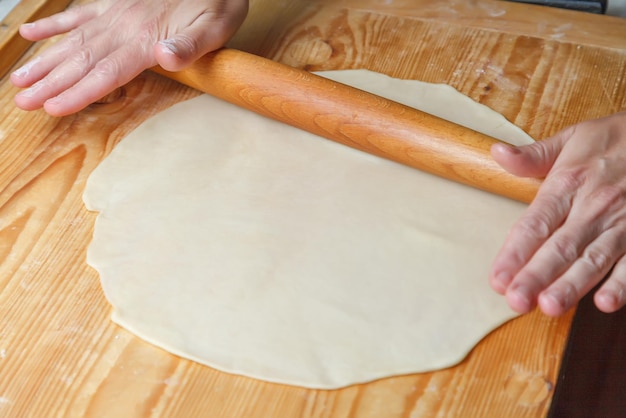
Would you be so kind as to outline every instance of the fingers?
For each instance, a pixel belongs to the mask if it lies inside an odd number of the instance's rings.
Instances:
[[[575,262],[590,238],[589,236],[579,237],[564,229],[554,234],[532,257],[528,262],[516,275],[506,292],[506,297],[509,304],[514,310],[523,313],[527,312],[534,308],[539,294],[567,269],[569,265]]]
[[[608,274],[608,278],[594,297],[599,309],[609,313],[626,305],[626,159],[623,154],[626,147],[626,113],[618,113],[609,117],[577,124],[540,143],[516,148],[498,144],[492,147],[492,156],[509,172],[521,176],[547,176],[536,197],[523,216],[513,227],[494,261],[490,276],[491,287],[506,297],[508,303],[516,312],[525,313],[537,306],[547,315],[557,316],[567,311]]]
[[[111,34],[107,31],[102,31],[103,23],[96,23],[75,29],[62,41],[45,51],[35,60],[14,73],[14,77],[21,78],[15,84],[27,84],[34,80],[38,80],[30,87],[15,96],[15,102],[21,109],[34,110],[42,107],[53,116],[62,116],[78,111],[129,81],[144,69],[156,64],[153,55],[142,45],[155,43],[150,33],[133,37],[128,43],[119,42],[117,34]]]
[[[524,313],[533,309],[538,304],[547,315],[560,315],[578,301],[581,295],[595,285],[610,268],[615,260],[611,259],[611,255],[626,250],[620,240],[622,236],[612,234],[606,224],[613,221],[610,216],[620,204],[622,198],[617,188],[614,196],[608,198],[610,188],[589,192],[582,186],[584,179],[577,170],[555,172],[543,184],[535,200],[524,215],[512,228],[502,248],[494,261],[490,278],[491,285],[498,292],[505,295],[508,303],[517,312]],[[574,204],[584,200],[587,205]],[[539,297],[547,287],[546,293]],[[549,287],[556,281],[555,287]]]
[[[626,192],[624,187],[614,184],[593,187],[584,185],[585,179],[576,169],[566,174],[556,171],[543,185],[535,201],[524,216],[514,226],[502,249],[495,260],[490,279],[493,288],[504,295],[511,308],[520,313],[530,312],[536,305],[548,316],[558,316],[569,310],[588,292],[607,275],[619,257],[626,253],[626,217],[622,210],[626,205]],[[613,274],[596,297],[598,307],[609,313],[625,304],[626,260],[613,270]]]
[[[491,153],[494,159],[506,170],[512,174],[522,177],[535,177],[540,178],[544,177],[548,174],[568,139],[572,136],[573,130],[569,129],[559,133],[551,138],[528,145],[516,147],[502,143],[497,143],[492,146]]]
[[[96,2],[81,6],[72,7],[63,12],[41,19],[31,23],[26,23],[20,26],[19,31],[21,36],[28,40],[37,41],[67,32],[90,20],[96,16],[100,7],[100,3]]]
[[[65,12],[37,21],[33,23],[33,31],[40,35],[54,35],[58,33],[70,32],[65,38],[44,51],[38,56],[15,71],[11,75],[11,82],[18,87],[29,87],[44,78],[54,69],[60,67],[70,59],[74,62],[88,59],[89,55],[97,54],[101,56],[110,50],[107,45],[113,46],[108,38],[101,42],[103,32],[101,25],[96,22],[92,25],[84,24],[95,16],[98,3],[91,3],[86,6],[73,8]],[[37,95],[39,90],[43,86],[39,85],[34,91],[26,92],[22,100],[17,100],[18,107],[23,102],[30,103],[29,97]],[[60,32],[49,33],[52,27],[56,28]],[[32,110],[32,105],[30,107],[22,109]],[[105,36],[110,39],[110,34]]]
[[[84,34],[81,30],[77,30],[62,41],[54,45],[43,52],[38,56],[13,72],[11,75],[11,81],[15,86],[24,88],[29,87],[46,76],[49,72],[63,62],[72,49],[82,48],[83,44]],[[33,93],[27,93],[28,96]]]
[[[615,262],[612,254],[622,254],[626,249],[626,244],[623,238],[623,231],[613,229],[605,232],[583,250],[581,254],[567,270],[551,285],[545,290],[539,294],[538,303],[542,311],[548,315],[553,316],[561,315],[571,308],[588,292],[605,277]]]
[[[98,0],[83,7],[78,7],[22,27],[22,35],[28,39],[37,40],[61,33],[69,32],[66,37],[12,74],[10,79],[17,87],[28,88],[16,96],[15,103],[24,110],[32,110],[42,107],[51,114],[59,116],[79,110],[135,77],[142,70],[161,63],[163,67],[173,71],[180,70],[204,54],[220,47],[232,36],[244,19],[248,8],[248,0],[198,0],[186,2],[179,0],[165,0],[161,2],[147,2],[139,0]]]
[[[154,51],[155,57],[160,66],[169,71],[179,71],[185,68],[202,56],[223,46],[239,27],[247,15],[248,4],[247,0],[237,0],[224,3],[222,9],[205,11],[188,26],[169,38],[162,40],[156,45]]]
[[[502,294],[506,293],[513,280],[539,249],[565,221],[570,210],[576,189],[575,185],[569,186],[552,178],[544,182],[537,196],[524,215],[514,224],[493,263],[490,275],[490,283],[493,289]],[[521,286],[516,293],[511,293],[508,297],[511,301],[513,309],[519,312],[527,312],[530,301],[526,300],[528,292]],[[534,274],[531,269],[528,274]]]
[[[56,96],[74,85],[85,76],[105,57],[112,52],[109,47],[106,37],[101,37],[88,46],[81,49],[66,57],[63,49],[42,54],[32,67],[27,67],[28,74],[24,74],[21,78],[21,82],[28,83],[32,80],[39,80],[29,88],[14,96],[17,106],[25,110],[40,109],[47,100]]]
[[[626,257],[624,255],[616,264],[605,282],[596,293],[594,296],[594,302],[598,309],[606,313],[611,313],[616,311],[626,305]]]
[[[114,52],[101,59],[88,73],[72,86],[65,89],[59,94],[45,101],[43,105],[46,112],[54,116],[63,116],[77,112],[104,96],[114,89],[127,83],[148,67],[155,65],[151,56],[137,57],[136,49],[132,44]]]
[[[617,257],[626,251],[624,220],[613,216],[624,204],[624,195],[617,187],[606,187],[587,192],[583,189],[572,200],[586,201],[586,205],[571,205],[563,224],[552,230],[547,238],[543,237],[545,231],[534,234],[526,241],[540,243],[530,257],[528,249],[520,240],[522,236],[513,228],[514,239],[507,242],[498,257],[506,257],[496,261],[494,274],[500,274],[504,271],[509,282],[502,281],[498,283],[500,292],[504,291],[509,305],[518,312],[523,313],[530,311],[538,304],[542,311],[548,315],[555,316],[561,315],[577,303],[579,299],[601,280],[613,266]],[[539,215],[531,211],[530,216],[542,216],[547,212],[541,211]],[[520,246],[521,250],[514,247]]]
[[[144,69],[157,64],[145,44],[151,47],[156,41],[156,35],[146,23],[134,25],[129,23],[133,17],[123,13],[130,11],[130,7],[122,2],[115,3],[115,7],[107,8],[108,1],[98,1],[83,8],[78,7],[34,23],[41,36],[60,31],[71,29],[69,34],[11,75],[11,81],[18,87],[28,88],[15,96],[16,105],[25,110],[34,110],[42,107],[55,116],[61,116],[80,110],[124,83],[129,81]],[[117,29],[111,29],[112,24],[117,25]]]

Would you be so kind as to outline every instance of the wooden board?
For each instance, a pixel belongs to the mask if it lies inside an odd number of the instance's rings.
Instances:
[[[101,291],[97,274],[85,264],[85,251],[91,237],[95,215],[85,210],[80,199],[88,174],[126,134],[152,114],[198,93],[149,72],[77,115],[55,120],[40,111],[28,113],[15,109],[11,99],[17,91],[4,78],[0,87],[0,256],[0,417],[318,417],[331,418],[404,417],[544,417],[548,410],[572,314],[554,320],[535,312],[512,321],[486,337],[459,366],[433,373],[396,377],[334,391],[318,391],[267,383],[221,373],[168,354],[132,336],[109,321],[110,309]],[[625,49],[626,27],[620,19],[493,1],[437,1],[415,0],[382,2],[373,0],[253,0],[249,19],[230,45],[306,69],[367,68],[397,76],[450,84],[473,98],[496,109],[537,138],[543,138],[572,123],[626,109]],[[35,46],[31,54],[47,44]]]
[[[32,0],[30,1],[21,1],[14,7],[2,21],[0,25],[0,51],[2,51],[2,58],[0,61],[0,77],[3,77],[11,67],[22,55],[28,49],[30,42],[20,37],[18,30],[20,24],[33,21],[45,17],[63,10],[71,3],[71,0]]]

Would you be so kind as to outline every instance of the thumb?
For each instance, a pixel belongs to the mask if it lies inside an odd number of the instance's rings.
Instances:
[[[491,146],[491,154],[495,161],[507,171],[512,174],[521,177],[533,177],[540,178],[544,177],[549,173],[565,144],[567,139],[570,135],[567,129],[548,139],[531,144],[516,147],[503,143],[497,143]]]
[[[226,8],[219,13],[205,12],[196,19],[187,27],[168,39],[162,40],[156,44],[154,52],[157,63],[167,71],[179,71],[187,67],[206,53],[219,49],[233,36],[245,18],[247,11],[247,3],[243,2],[244,8],[241,1],[232,1],[227,3]]]

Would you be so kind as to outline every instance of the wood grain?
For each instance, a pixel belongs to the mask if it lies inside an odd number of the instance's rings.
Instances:
[[[199,92],[147,72],[102,102],[72,116],[56,120],[39,111],[28,113],[17,110],[11,102],[16,90],[4,78],[0,87],[0,280],[0,417],[293,417],[304,418],[435,417],[543,417],[548,410],[572,314],[553,320],[535,312],[515,319],[487,336],[460,365],[438,372],[396,377],[334,391],[317,391],[272,384],[222,373],[167,354],[110,323],[110,309],[102,294],[96,273],[85,264],[85,252],[92,233],[94,214],[85,211],[80,198],[88,175],[123,136],[152,114]],[[397,76],[451,84],[465,94],[496,109],[537,138],[543,138],[574,122],[626,109],[624,32],[606,32],[615,19],[586,15],[510,7],[504,15],[490,17],[485,10],[501,2],[433,1],[431,5],[415,0],[413,11],[409,2],[362,1],[357,3],[307,0],[255,0],[250,17],[231,45],[306,69],[367,68]],[[541,26],[572,25],[561,38],[532,29]],[[450,14],[448,6],[466,12],[455,20]],[[576,31],[580,26],[588,32],[584,40]],[[37,45],[33,52],[49,44]]]
[[[0,23],[0,51],[2,51],[2,57],[0,61],[0,78],[4,76],[30,46],[31,42],[24,39],[19,35],[19,25],[23,23],[30,22],[45,17],[63,10],[70,4],[72,0],[30,0],[28,1],[20,1]]]

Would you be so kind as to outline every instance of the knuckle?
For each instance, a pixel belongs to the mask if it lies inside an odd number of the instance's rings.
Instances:
[[[613,208],[617,206],[623,206],[626,192],[623,187],[615,184],[608,184],[610,185],[605,185],[595,190],[592,195],[592,198],[595,203],[598,204],[601,210],[607,210]]]
[[[538,271],[534,268],[526,268],[520,272],[516,280],[516,285],[522,282],[529,284],[533,284],[541,286],[545,285],[547,282],[551,281],[546,275]]]
[[[548,221],[544,217],[529,215],[522,217],[519,221],[515,232],[523,234],[525,236],[529,236],[536,237],[542,239],[547,239],[551,232],[551,229]]]
[[[584,183],[585,179],[584,173],[582,168],[572,168],[560,171],[551,176],[552,178],[551,182],[556,185],[556,189],[557,197],[561,194],[567,194],[567,193],[577,189]]]
[[[159,22],[155,19],[151,19],[143,22],[138,26],[136,37],[140,44],[156,41],[157,35],[159,28]]]
[[[109,57],[106,57],[97,63],[94,69],[94,75],[100,78],[109,80],[113,80],[117,81],[122,68],[120,64],[115,60]]]
[[[155,41],[155,36],[153,35],[153,31],[149,29],[144,29],[139,32],[136,37],[136,43],[139,45],[147,45],[152,46],[152,45]]]
[[[86,40],[86,36],[84,31],[80,28],[76,28],[68,33],[65,39],[65,43],[69,44],[70,49],[77,49],[82,48],[85,44]]]
[[[602,249],[586,249],[582,256],[580,260],[588,265],[595,271],[600,272],[600,273],[608,270],[612,265],[612,258],[609,254],[609,252]]]
[[[182,34],[177,37],[176,43],[181,46],[180,50],[185,51],[185,56],[194,56],[199,53],[200,47],[198,42],[195,38]]]
[[[534,155],[538,161],[545,161],[550,160],[550,149],[548,143],[545,141],[538,141],[530,145],[528,145],[528,149],[531,150]]]
[[[79,51],[74,55],[72,59],[75,64],[81,67],[92,67],[94,59],[94,54],[90,49],[84,48]]]
[[[555,237],[552,244],[554,250],[564,261],[568,262],[572,262],[577,259],[579,255],[579,251],[574,241],[566,236]]]
[[[562,308],[566,309],[573,305],[577,301],[579,297],[579,289],[572,282],[568,281],[563,281],[558,283],[559,302]]]

